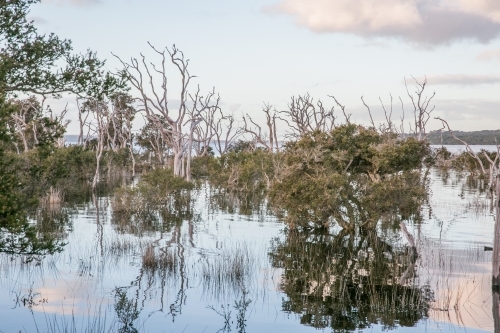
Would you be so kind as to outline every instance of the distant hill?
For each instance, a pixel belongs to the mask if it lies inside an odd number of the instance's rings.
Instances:
[[[455,135],[469,144],[474,145],[496,145],[495,138],[496,138],[500,144],[500,130],[484,130],[480,131],[473,131],[469,132],[461,131],[455,131]],[[428,136],[428,142],[433,145],[440,145],[441,143],[445,145],[461,145],[461,143],[454,139],[449,132],[442,132],[442,142],[441,139],[441,133],[437,132],[433,133]],[[68,144],[76,144],[78,141],[78,135],[65,135],[64,138]]]
[[[455,135],[469,144],[474,145],[496,145],[495,137],[500,144],[500,130],[483,130],[481,131],[473,131],[469,132],[461,131],[454,131]],[[461,143],[453,138],[449,132],[442,131],[444,133],[437,132],[433,133],[428,136],[428,143],[436,145],[442,144],[447,145],[461,145]]]
[[[64,135],[64,138],[67,143],[72,144],[76,144],[78,141],[79,135],[74,135],[68,134],[70,135]]]

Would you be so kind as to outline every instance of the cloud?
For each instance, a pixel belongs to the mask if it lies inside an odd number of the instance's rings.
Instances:
[[[84,6],[93,5],[101,3],[101,0],[42,0],[42,3],[47,3],[59,5],[65,5]]]
[[[476,58],[477,60],[482,61],[500,60],[500,49],[496,49],[496,50],[485,51],[479,54]]]
[[[228,106],[229,109],[231,113],[234,113],[239,110],[242,105],[241,103],[235,103],[237,104],[232,104]]]
[[[436,104],[436,112],[437,112],[446,119],[450,121],[465,121],[473,120],[482,123],[482,128],[487,129],[498,129],[498,111],[500,104],[500,100],[465,99],[455,100],[437,100],[433,102]],[[467,130],[467,126],[461,126],[461,130]],[[466,122],[462,123],[466,125]]]
[[[488,42],[500,35],[500,1],[495,0],[360,0],[281,0],[277,5],[265,7],[263,11],[270,14],[283,14],[293,17],[296,24],[319,33],[347,33],[365,37],[396,37],[414,43],[431,45],[444,44],[463,39],[473,40],[484,43]]]
[[[500,82],[500,76],[490,75],[481,75],[459,74],[447,74],[443,75],[433,75],[427,76],[427,81],[429,85],[457,85],[466,86],[486,84],[495,84]],[[416,78],[418,82],[422,82],[426,79],[423,77],[419,77],[421,78]],[[407,80],[409,85],[412,83],[411,80]]]
[[[31,16],[27,18],[30,21],[34,21],[35,24],[40,25],[47,25],[49,22],[41,17]]]
[[[460,6],[463,10],[485,16],[497,22],[500,22],[500,1],[496,0],[459,0]]]

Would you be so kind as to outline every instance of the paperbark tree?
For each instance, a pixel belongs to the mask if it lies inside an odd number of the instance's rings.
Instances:
[[[417,80],[418,79],[413,78],[416,85],[416,89],[413,95],[409,90],[407,85],[406,78],[404,80],[407,93],[411,101],[413,106],[414,120],[414,127],[410,126],[410,131],[414,132],[418,140],[421,141],[426,139],[426,126],[431,116],[431,114],[435,108],[435,106],[430,107],[430,103],[435,96],[435,91],[430,96],[424,95],[425,90],[427,83],[427,79],[425,76],[423,84]]]
[[[116,94],[111,97],[112,115],[113,135],[114,147],[124,148],[128,148],[132,162],[132,176],[135,177],[135,167],[136,161],[135,161],[133,145],[132,123],[135,117],[136,111],[132,104],[134,100],[129,94]]]
[[[173,153],[173,169],[176,176],[184,177],[190,180],[190,165],[191,151],[193,144],[193,134],[197,126],[203,119],[203,112],[212,107],[218,108],[218,99],[213,91],[205,97],[201,96],[199,86],[194,94],[190,94],[188,90],[192,79],[196,76],[190,74],[188,68],[189,62],[181,51],[174,45],[171,49],[167,48],[160,50],[149,44],[153,51],[159,56],[160,60],[158,65],[146,62],[146,58],[142,53],[140,60],[132,57],[129,64],[116,56],[121,62],[123,66],[122,73],[139,95],[140,106],[139,111],[143,112],[146,120],[155,126],[161,135],[163,140]],[[179,93],[177,101],[178,107],[172,107],[173,101],[169,95],[167,68],[167,62],[172,64],[180,78]],[[164,118],[165,123],[161,123]]]
[[[271,153],[279,149],[279,145],[277,137],[277,129],[276,120],[279,119],[278,112],[274,109],[272,105],[268,104],[264,104],[262,111],[264,112],[266,119],[267,132],[256,122],[251,118],[249,114],[243,116],[244,127],[243,128],[243,132],[251,135],[254,142],[263,146]]]
[[[193,143],[196,147],[195,151],[197,156],[206,156],[209,154],[209,150],[214,138],[221,136],[223,130],[220,126],[216,126],[225,118],[219,106],[220,98],[219,96],[215,97],[215,92],[211,92],[204,100],[192,102],[195,107],[193,107],[190,113],[191,119],[195,119],[198,123],[195,127],[193,133]],[[211,99],[214,99],[214,103],[210,103]]]
[[[19,146],[21,143],[24,153],[42,144],[55,144],[60,147],[64,145],[63,135],[70,120],[63,120],[68,110],[67,106],[59,115],[55,115],[50,106],[44,107],[45,98],[40,102],[34,95],[26,99],[10,99],[9,101],[12,105],[14,110],[11,114],[8,122],[9,130],[12,136],[12,142],[16,149],[18,154],[20,153]]]
[[[71,41],[60,39],[55,34],[43,35],[39,34],[31,21],[27,19],[31,5],[40,2],[39,0],[0,0],[0,203],[0,225],[3,229],[0,235],[0,251],[12,253],[37,254],[58,251],[54,243],[40,240],[37,232],[27,221],[25,211],[27,204],[22,195],[22,182],[13,170],[12,161],[4,152],[6,147],[11,145],[12,139],[7,125],[15,108],[9,99],[22,93],[58,97],[63,93],[69,92],[82,96],[101,96],[123,86],[118,79],[103,70],[104,62],[98,59],[95,53],[90,51],[83,55],[73,55]],[[46,140],[45,133],[33,132],[35,141]],[[7,245],[6,240],[12,240]]]
[[[233,115],[223,116],[220,111],[220,115],[214,123],[213,121],[213,128],[215,139],[215,147],[219,154],[220,155],[226,154],[233,145],[236,139],[243,133],[243,129],[235,124],[235,119]]]
[[[303,136],[303,135],[317,130],[325,132],[331,131],[335,126],[335,118],[333,114],[334,108],[326,108],[320,100],[314,102],[313,98],[308,94],[301,96],[292,96],[287,110],[279,112],[284,115],[283,119],[291,130],[289,136],[296,138]]]

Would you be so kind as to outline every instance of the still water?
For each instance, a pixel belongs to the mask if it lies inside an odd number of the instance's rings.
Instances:
[[[11,255],[0,254],[0,332],[305,332],[323,331],[348,332],[379,332],[389,330],[396,332],[495,332],[491,284],[491,252],[484,250],[492,245],[494,221],[490,198],[480,190],[480,184],[464,176],[433,170],[430,175],[428,200],[422,207],[422,223],[407,222],[409,232],[414,235],[417,245],[417,256],[408,248],[408,242],[398,227],[381,225],[377,232],[369,235],[349,234],[334,229],[330,234],[293,232],[260,200],[227,196],[215,193],[205,184],[190,195],[191,207],[180,214],[153,214],[148,218],[131,220],[112,212],[112,197],[102,196],[83,204],[62,206],[43,213],[58,229],[66,244],[62,253],[30,261]]]

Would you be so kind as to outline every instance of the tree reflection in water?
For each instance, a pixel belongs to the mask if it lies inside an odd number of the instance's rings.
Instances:
[[[309,231],[287,230],[284,241],[277,239],[272,244],[271,260],[274,267],[283,269],[280,289],[289,297],[282,302],[285,311],[301,314],[301,323],[318,328],[330,327],[337,332],[352,331],[368,327],[372,324],[380,324],[387,328],[399,326],[413,326],[421,319],[427,316],[432,295],[428,288],[420,288],[414,285],[411,276],[415,274],[415,266],[416,256],[412,248],[393,245],[385,238],[377,234],[377,230],[370,230],[359,233],[342,231],[333,236],[326,231]]]

